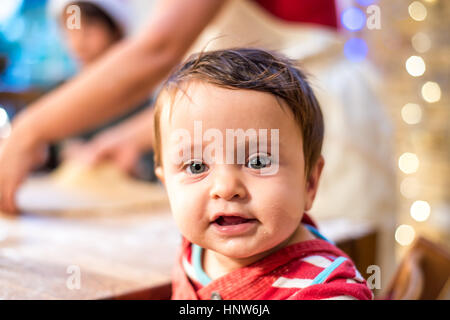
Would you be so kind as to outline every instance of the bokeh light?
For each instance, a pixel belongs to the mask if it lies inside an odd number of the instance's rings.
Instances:
[[[402,224],[396,229],[395,234],[395,238],[398,243],[403,246],[405,246],[410,245],[413,241],[415,237],[415,232],[413,227],[409,225],[406,225]]]
[[[363,39],[357,38],[351,38],[345,43],[344,48],[344,53],[347,58],[348,59],[352,61],[360,61],[364,59],[367,55],[368,51],[368,47],[366,43]]]
[[[427,15],[427,10],[425,6],[420,2],[419,1],[415,1],[411,3],[408,8],[409,16],[410,14],[411,18],[417,21],[424,21]]]
[[[0,6],[0,24],[3,22],[8,20],[9,18],[15,14],[22,4],[23,0],[9,0],[7,1],[2,1],[1,5]]]
[[[420,53],[424,53],[428,51],[431,47],[431,41],[429,37],[426,33],[420,32],[418,32],[412,37],[411,42],[413,47],[416,51]]]
[[[351,7],[345,10],[344,10],[341,16],[341,21],[343,26],[347,29],[351,31],[356,31],[361,30],[364,26],[366,22],[366,18],[365,14],[361,9],[353,7]]]
[[[423,75],[426,69],[425,63],[424,61],[421,57],[417,56],[412,56],[407,59],[406,64],[406,69],[408,73],[412,76],[417,77]]]
[[[9,120],[8,114],[7,113],[5,109],[1,107],[0,108],[0,128],[7,124]]]
[[[411,103],[407,103],[409,104],[404,105],[401,111],[401,115],[403,120],[408,124],[416,124],[420,122],[422,118],[422,112],[421,107],[417,104]]]
[[[398,165],[401,171],[405,173],[406,174],[410,174],[414,173],[418,170],[419,166],[419,160],[416,154],[407,152],[402,154],[399,158]]]
[[[424,100],[430,103],[433,103],[439,101],[441,97],[441,90],[439,84],[435,82],[429,81],[422,86],[421,93]]]
[[[11,133],[12,129],[11,125],[8,122],[5,126],[1,127],[0,128],[0,139],[5,139],[9,137]]]
[[[427,220],[430,214],[431,210],[429,203],[427,201],[417,200],[411,205],[410,212],[411,217],[415,220],[419,222],[423,222],[423,221]]]
[[[11,126],[10,124],[8,115],[5,109],[1,107],[0,108],[0,139],[2,139],[6,138],[10,135],[11,131]]]

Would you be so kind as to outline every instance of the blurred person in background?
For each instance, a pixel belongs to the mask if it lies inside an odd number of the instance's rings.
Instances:
[[[49,11],[58,22],[62,30],[62,37],[68,47],[69,53],[79,64],[81,73],[86,69],[116,44],[124,39],[130,32],[132,18],[130,4],[123,0],[85,0],[81,1],[65,0],[53,0],[48,3]],[[104,134],[105,130],[117,125],[124,120],[142,110],[150,104],[149,98],[138,105],[129,113],[92,130],[70,138],[62,143],[62,148],[57,147],[54,155],[57,159],[52,162],[58,162],[62,159],[71,159],[77,156],[83,148],[84,143],[91,141],[95,135],[108,136],[114,131]],[[154,178],[153,169],[153,159],[152,152],[130,153],[125,145],[120,153],[113,159],[119,168],[125,171],[150,180]],[[67,26],[68,13],[72,5],[78,6],[81,14],[82,28],[71,28]]]
[[[60,26],[64,29],[63,38],[66,42],[70,52],[79,63],[84,67],[92,63],[102,55],[117,42],[123,39],[126,35],[130,26],[130,9],[125,6],[126,2],[114,0],[110,1],[87,0],[83,1],[63,0],[51,1],[48,3],[49,9],[52,14],[58,21]],[[66,23],[71,4],[77,6],[80,10],[83,27],[78,29],[76,28],[69,28]]]

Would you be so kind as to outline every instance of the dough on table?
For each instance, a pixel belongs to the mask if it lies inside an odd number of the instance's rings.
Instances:
[[[106,163],[91,167],[71,161],[63,164],[50,174],[30,177],[21,187],[17,196],[17,201],[20,209],[27,213],[52,214],[86,214],[99,213],[103,214],[122,213],[141,211],[148,211],[155,208],[168,207],[168,200],[164,188],[158,184],[139,181],[128,176],[111,164]]]

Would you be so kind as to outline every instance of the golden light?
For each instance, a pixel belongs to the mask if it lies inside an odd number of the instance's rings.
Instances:
[[[400,191],[402,195],[406,198],[415,198],[419,195],[420,191],[420,185],[418,179],[414,177],[405,177],[407,178],[403,179],[400,185]]]
[[[433,4],[437,2],[437,0],[423,0],[428,3]]]
[[[415,220],[419,222],[422,222],[428,219],[431,209],[429,203],[425,201],[419,200],[417,200],[411,205],[410,212],[411,217]]]
[[[439,101],[441,97],[441,90],[439,84],[435,82],[428,81],[422,86],[421,93],[424,100],[430,103],[433,103]]]
[[[415,231],[413,227],[409,225],[401,225],[396,229],[395,234],[395,239],[400,245],[405,246],[410,245],[413,241],[415,237]]]
[[[416,124],[420,122],[422,118],[422,112],[421,107],[417,104],[409,103],[405,105],[404,105],[401,111],[401,115],[403,120],[408,124]]]
[[[413,20],[418,21],[424,21],[427,15],[427,10],[425,6],[420,2],[418,1],[414,1],[409,5],[408,10],[409,14]]]
[[[424,61],[421,57],[417,56],[412,56],[407,59],[406,64],[406,69],[408,73],[412,76],[417,77],[423,75],[426,69],[426,66]]]
[[[407,152],[402,154],[399,158],[398,164],[401,171],[407,174],[415,173],[418,170],[419,166],[419,160],[416,154]]]
[[[422,32],[417,32],[411,39],[411,43],[413,47],[417,52],[422,53],[427,52],[431,47],[431,41],[428,35]]]

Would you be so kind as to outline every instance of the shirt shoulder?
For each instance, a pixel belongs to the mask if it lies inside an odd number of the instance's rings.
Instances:
[[[268,298],[273,299],[313,300],[330,299],[353,299],[360,300],[373,299],[373,294],[367,286],[365,279],[360,274],[351,260],[347,257],[325,254],[316,253],[311,255],[292,260],[291,262],[275,270],[274,271],[275,280],[272,284],[272,288],[267,292]]]

